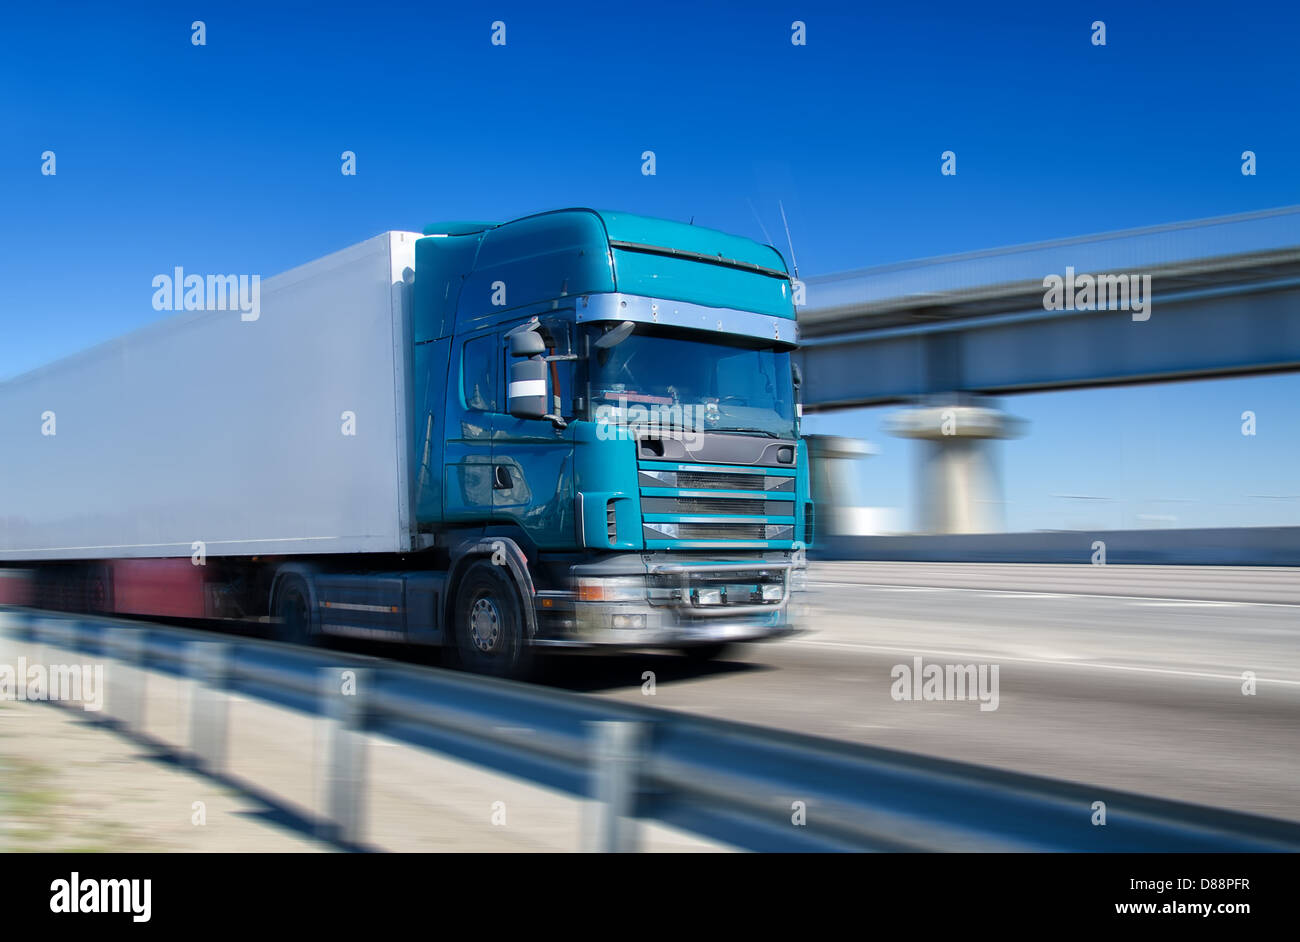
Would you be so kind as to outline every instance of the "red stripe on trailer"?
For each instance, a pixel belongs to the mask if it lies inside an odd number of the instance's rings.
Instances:
[[[32,606],[34,595],[34,584],[31,571],[26,570],[0,570],[0,604],[22,606]]]
[[[114,610],[118,613],[193,618],[206,618],[204,567],[194,565],[190,558],[176,559],[133,559],[112,561]]]

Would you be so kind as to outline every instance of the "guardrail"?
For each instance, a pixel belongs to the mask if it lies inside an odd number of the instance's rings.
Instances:
[[[595,800],[599,811],[585,842],[594,851],[636,850],[639,820],[656,820],[742,848],[766,851],[1300,851],[1300,825],[1279,820],[624,704],[539,687],[346,654],[191,630],[9,609],[0,611],[0,632],[41,646],[109,659],[106,721],[130,735],[143,736],[144,689],[139,671],[155,671],[191,679],[188,760],[201,771],[238,782],[226,759],[230,693],[243,694],[327,718],[330,745],[319,785],[326,797],[316,826],[322,835],[346,847],[366,847],[367,736],[374,733]],[[1095,825],[1099,801],[1105,805],[1105,825]]]
[[[818,560],[894,561],[920,563],[979,563],[1092,565],[1099,541],[1104,544],[1107,569],[1136,565],[1267,567],[1300,567],[1300,526],[1262,527],[1052,531],[1044,532],[957,534],[906,534],[882,536],[823,534],[808,555]]]

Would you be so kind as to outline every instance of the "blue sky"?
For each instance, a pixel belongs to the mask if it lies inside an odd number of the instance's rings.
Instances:
[[[0,313],[0,377],[15,374],[156,319],[150,279],[179,265],[191,271],[274,273],[389,228],[418,228],[437,219],[502,219],[563,205],[592,205],[681,219],[765,239],[750,203],[784,253],[777,200],[785,202],[801,272],[809,276],[911,258],[1300,203],[1296,5],[1075,3],[875,5],[796,2],[607,4],[284,4],[24,5],[8,11],[0,40],[0,241],[5,303]],[[1028,437],[1002,446],[1011,526],[1036,529],[1109,513],[1119,525],[1172,516],[1181,525],[1300,522],[1300,499],[1287,497],[1300,449],[1295,376],[1016,397],[1003,404],[1032,421]],[[880,434],[875,411],[817,418],[812,430],[866,435],[882,449],[865,472],[873,504],[908,507],[911,445]],[[1235,417],[1248,407],[1260,414],[1260,434],[1243,444]],[[1080,509],[1052,493],[1106,496],[1113,506]],[[957,151],[958,176],[939,175],[940,153]],[[1258,175],[1240,175],[1240,152],[1258,153]],[[357,176],[339,173],[341,151],[357,153]],[[56,151],[57,176],[40,175],[42,151]],[[207,46],[190,44],[192,20],[206,22]],[[1106,21],[1107,46],[1090,44],[1092,21]],[[793,20],[807,23],[807,46],[790,44]],[[506,22],[506,46],[489,43],[492,20]],[[641,175],[641,152],[656,151],[657,175]]]

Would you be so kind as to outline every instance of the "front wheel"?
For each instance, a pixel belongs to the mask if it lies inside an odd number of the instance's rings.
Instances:
[[[496,565],[486,559],[473,562],[460,581],[454,607],[454,650],[457,659],[466,670],[500,677],[523,678],[531,672],[532,654],[527,638],[524,611],[513,581]]]

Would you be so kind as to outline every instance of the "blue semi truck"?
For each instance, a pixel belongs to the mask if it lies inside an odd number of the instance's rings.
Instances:
[[[800,436],[793,283],[776,249],[711,229],[628,214],[566,208],[499,224],[460,222],[389,233],[265,281],[254,317],[205,303],[113,343],[0,386],[0,433],[18,442],[0,485],[0,561],[28,576],[27,597],[10,599],[49,607],[183,617],[262,619],[288,641],[343,635],[445,645],[469,669],[508,676],[526,671],[535,648],[676,648],[704,658],[731,644],[790,632],[790,597],[813,526],[807,454]],[[57,410],[58,439],[34,439],[29,418]]]

